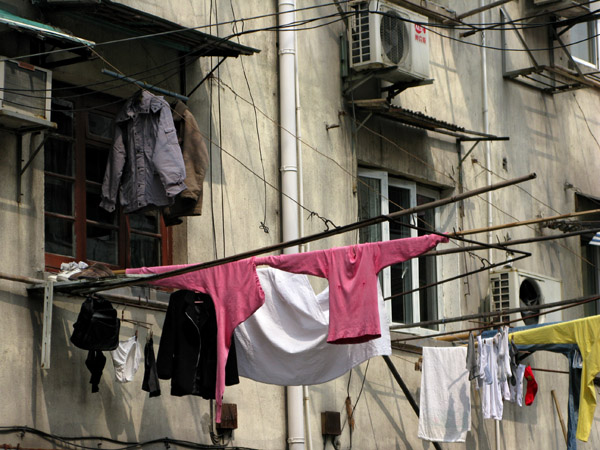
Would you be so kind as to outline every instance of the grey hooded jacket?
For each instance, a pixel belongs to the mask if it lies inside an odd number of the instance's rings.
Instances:
[[[174,197],[186,188],[184,181],[186,175],[184,163],[169,105],[162,97],[158,97],[146,91],[127,100],[123,108],[116,116],[116,124],[115,137],[106,168],[102,188],[102,197],[100,206],[110,212],[115,209],[118,193],[120,203],[125,214],[173,204]]]

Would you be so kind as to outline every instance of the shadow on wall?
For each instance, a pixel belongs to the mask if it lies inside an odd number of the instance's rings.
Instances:
[[[30,310],[34,336],[34,348],[32,362],[31,414],[34,428],[61,436],[97,436],[131,442],[145,441],[166,437],[188,439],[190,436],[177,436],[171,428],[168,418],[171,409],[199,411],[198,399],[175,398],[170,401],[169,388],[162,383],[162,396],[150,399],[149,394],[141,389],[144,370],[143,356],[133,382],[121,383],[115,380],[115,374],[110,352],[103,352],[107,359],[99,385],[99,392],[92,393],[89,372],[84,363],[88,352],[74,346],[70,341],[74,323],[79,313],[79,308],[84,299],[70,299],[72,304],[65,306],[55,304],[53,310],[52,343],[50,369],[40,369],[43,305],[41,301],[32,303]],[[180,429],[202,430],[202,418],[198,413],[191,421],[188,414]],[[134,334],[133,328],[121,326],[120,339],[125,340]],[[146,339],[145,330],[140,329],[139,336],[142,354]],[[101,445],[102,441],[91,443],[87,440],[81,440],[82,445]],[[192,440],[201,441],[200,436],[194,433]],[[156,342],[160,336],[155,336],[155,353],[157,349]]]

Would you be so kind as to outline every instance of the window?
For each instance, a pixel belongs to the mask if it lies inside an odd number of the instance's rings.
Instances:
[[[121,104],[119,99],[95,94],[73,95],[71,91],[60,90],[61,98],[55,96],[52,101],[52,121],[57,123],[57,129],[49,135],[44,148],[45,158],[44,168],[45,172],[45,247],[47,268],[58,269],[61,263],[70,260],[105,263],[115,268],[161,265],[170,263],[170,237],[160,215],[157,211],[126,215],[119,212],[119,207],[112,214],[99,207],[102,181],[112,141],[114,126],[114,118]]]
[[[386,304],[391,321],[395,323],[413,323],[438,318],[438,305],[437,286],[424,289],[417,288],[437,281],[437,270],[435,257],[419,257],[384,269],[381,274],[381,280],[384,298],[393,297]],[[438,193],[409,181],[391,177],[385,171],[359,170],[358,198],[359,210],[359,220],[390,213],[424,204],[439,199]],[[427,230],[435,230],[436,216],[435,210],[431,209],[414,215],[400,217],[402,223],[416,224],[421,229],[417,230],[402,226],[397,223],[386,222],[361,229],[359,237],[361,242],[371,242],[410,237],[427,234]],[[414,289],[418,290],[400,297],[396,295]]]
[[[592,240],[595,234],[590,232],[581,236],[581,254],[583,295],[588,296],[597,295],[600,291],[600,247],[597,240]],[[576,211],[588,211],[600,209],[600,199],[585,194],[575,193]],[[597,228],[600,224],[600,214],[596,213],[579,217],[583,227],[592,228]],[[600,313],[600,301],[594,301],[584,304],[584,315],[591,316]]]
[[[570,30],[570,42],[573,43],[570,47],[572,57],[578,62],[597,67],[598,65],[598,51],[596,42],[597,36],[597,26],[596,21],[591,21],[575,24]]]

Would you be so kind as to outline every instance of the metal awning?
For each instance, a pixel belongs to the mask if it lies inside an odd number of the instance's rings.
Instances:
[[[358,109],[371,114],[375,114],[407,125],[416,127],[451,136],[460,141],[476,141],[509,140],[509,137],[501,137],[485,133],[468,130],[460,126],[439,120],[421,113],[398,107],[391,105],[386,99],[378,98],[379,99],[356,100],[351,103]]]
[[[29,33],[42,38],[57,41],[71,45],[76,44],[92,47],[96,44],[94,42],[71,35],[60,29],[49,25],[24,18],[13,14],[0,8],[0,24]]]
[[[235,43],[229,39],[211,35],[192,28],[188,28],[159,17],[111,0],[96,0],[92,2],[67,0],[58,2],[45,1],[41,5],[47,14],[59,17],[70,17],[79,21],[85,21],[93,25],[104,27],[114,31],[119,31],[129,36],[149,36],[144,38],[161,45],[186,53],[192,56],[211,56],[236,57],[242,55],[251,55],[261,50]]]

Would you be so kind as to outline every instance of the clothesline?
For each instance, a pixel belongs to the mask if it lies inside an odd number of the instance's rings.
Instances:
[[[578,304],[583,301],[592,301],[600,299],[600,296],[588,296],[586,297],[581,297],[554,302],[541,305],[533,305],[525,307],[505,309],[504,310],[487,312],[465,315],[450,318],[417,322],[417,323],[397,325],[389,327],[392,330],[398,330],[406,328],[422,327],[425,326],[451,323],[455,322],[492,317],[511,314],[520,312],[533,311],[552,308],[565,305]]]
[[[71,293],[84,294],[98,292],[119,287],[138,285],[142,282],[154,281],[217,266],[290,247],[307,243],[355,230],[387,221],[393,220],[399,217],[413,214],[423,211],[432,209],[452,203],[481,194],[516,184],[536,178],[536,173],[531,174],[469,191],[444,199],[437,200],[426,204],[406,209],[393,213],[359,221],[327,231],[241,253],[209,262],[196,264],[159,274],[141,278],[126,279],[120,282],[105,286],[86,287],[69,289]]]
[[[394,339],[393,338],[392,343],[423,339],[426,338],[433,338],[456,335],[460,334],[465,335],[472,331],[480,331],[499,326],[506,325],[516,322],[522,321],[525,318],[520,318],[518,319],[494,323],[489,325],[458,330],[423,336],[413,336],[404,338]],[[592,296],[567,305],[547,311],[526,316],[526,318],[530,318],[535,317],[570,308],[588,303],[600,299],[600,296]],[[533,309],[536,307],[533,306],[528,309]]]

